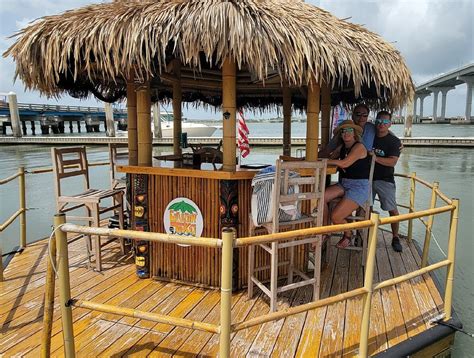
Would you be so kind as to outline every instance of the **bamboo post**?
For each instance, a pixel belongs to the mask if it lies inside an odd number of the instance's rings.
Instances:
[[[59,293],[64,346],[64,353],[67,358],[75,357],[74,339],[72,317],[72,309],[70,303],[71,296],[69,270],[67,239],[66,233],[57,228],[56,233],[56,243],[58,250],[58,267]],[[55,229],[65,223],[65,213],[54,215],[54,225]]]
[[[111,103],[104,103],[105,114],[106,118],[105,120],[106,126],[106,136],[110,137],[114,137],[116,136],[114,119],[113,108]]]
[[[174,155],[181,155],[182,153],[181,141],[182,127],[182,99],[181,76],[181,64],[179,59],[175,59],[172,61],[174,76],[175,74],[176,81],[173,82],[173,99],[172,103],[173,107],[173,151]]]
[[[454,210],[452,212],[451,217],[449,237],[448,246],[448,257],[449,263],[447,267],[446,284],[445,294],[444,301],[445,321],[451,319],[452,309],[453,279],[454,281],[455,255],[456,245],[457,231],[458,221],[459,203],[459,199],[453,199]]]
[[[328,84],[324,83],[321,89],[321,147],[324,148],[328,144],[330,135],[330,128],[331,106],[331,90]]]
[[[22,137],[21,121],[18,108],[17,95],[13,92],[9,92],[8,95],[8,101],[9,107],[10,117],[12,128],[13,136],[18,137]]]
[[[369,237],[367,257],[367,261],[365,267],[364,289],[366,289],[368,293],[364,296],[363,309],[363,313],[361,325],[361,329],[359,349],[359,357],[368,357],[368,344],[370,321],[370,314],[373,290],[373,281],[375,261],[377,238],[379,219],[379,214],[374,211],[371,215],[370,219],[374,225],[369,230]]]
[[[52,328],[54,309],[55,276],[55,273],[53,269],[53,265],[56,266],[56,240],[54,236],[53,236],[50,242],[49,250],[51,254],[52,262],[49,259],[50,255],[47,255],[47,267],[46,280],[45,293],[44,306],[43,329],[42,336],[41,357],[46,358],[50,357]]]
[[[27,245],[26,230],[26,199],[25,176],[25,171],[24,167],[19,167],[19,201],[21,213],[20,216],[20,247],[24,249]]]
[[[154,133],[154,137],[157,138],[162,138],[161,115],[160,117],[160,104],[161,103],[157,102],[153,104],[153,113]]]
[[[222,259],[221,282],[221,297],[220,330],[219,353],[219,357],[230,357],[230,346],[231,324],[232,278],[232,262],[234,234],[234,230],[230,228],[225,228],[222,232]]]
[[[135,84],[132,80],[127,83],[127,121],[128,141],[129,161],[129,165],[138,165],[138,161],[137,126],[137,97]]]
[[[223,63],[222,70],[222,76],[223,82],[222,86],[223,90],[222,96],[223,126],[223,171],[235,171],[236,163],[236,66],[235,61],[228,58],[226,58]]]
[[[421,267],[425,267],[427,264],[428,260],[428,256],[430,245],[432,231],[432,227],[434,220],[434,215],[430,215],[427,223],[425,235],[424,245],[422,254]],[[439,183],[434,181],[433,185],[431,198],[430,209],[432,209],[436,207],[437,194],[436,191],[439,187]]]
[[[412,172],[410,176],[410,196],[409,209],[409,213],[413,213],[415,210],[415,195],[416,183],[415,178],[416,176],[416,172]],[[410,219],[408,223],[408,235],[407,233],[408,242],[412,242],[413,228],[413,219]]]
[[[151,166],[152,162],[152,144],[151,121],[151,105],[150,86],[148,82],[137,86],[137,134],[138,156],[138,166]]]
[[[319,127],[320,96],[320,87],[313,79],[308,86],[307,105],[307,123],[306,146],[306,160],[310,161],[314,161],[318,159],[318,149]]]
[[[291,91],[286,81],[284,81],[283,86],[283,155],[291,156]]]

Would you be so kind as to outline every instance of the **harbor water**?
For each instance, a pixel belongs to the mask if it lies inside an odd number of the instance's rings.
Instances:
[[[473,203],[474,199],[474,148],[422,148],[408,147],[403,150],[396,169],[397,173],[409,174],[414,172],[423,179],[429,182],[439,181],[442,192],[451,198],[460,198],[460,207],[454,292],[454,309],[464,325],[465,331],[474,332],[474,271],[472,263],[474,252],[474,219]],[[32,209],[27,213],[27,237],[30,242],[48,237],[51,231],[52,220],[55,210],[54,187],[52,173],[28,174],[26,178],[27,206]],[[51,167],[50,147],[39,145],[0,146],[0,180],[15,173],[20,165],[29,170]],[[423,124],[413,126],[413,135],[423,137],[474,137],[474,126],[432,125]],[[447,251],[447,240],[450,215],[444,214],[435,218],[430,256],[431,261],[443,260]],[[0,187],[0,222],[4,222],[18,207],[18,180]],[[281,153],[281,148],[252,148],[250,154],[243,162],[248,163],[271,164]],[[282,135],[282,123],[249,123],[250,136],[267,137],[277,137]],[[12,226],[0,234],[0,244],[4,253],[11,251],[19,244],[18,219]],[[458,332],[453,353],[453,357],[466,357],[473,356],[474,348],[474,340]],[[109,188],[109,166],[90,167],[91,186],[97,188]],[[108,161],[107,148],[103,146],[87,147],[89,162]],[[399,203],[407,205],[409,194],[409,180],[399,179],[397,183],[397,199]],[[417,209],[428,208],[431,194],[429,190],[418,187],[416,194]],[[294,123],[292,127],[292,135],[296,137],[305,135],[306,123]],[[421,223],[415,226],[415,240],[420,243],[424,238],[424,228]],[[172,151],[172,147],[154,147],[154,155]],[[395,125],[391,128],[395,134],[402,135],[403,125]],[[443,287],[445,270],[437,270],[437,277]],[[406,232],[406,225],[402,224],[401,233]],[[82,183],[77,182],[73,185],[79,189]]]

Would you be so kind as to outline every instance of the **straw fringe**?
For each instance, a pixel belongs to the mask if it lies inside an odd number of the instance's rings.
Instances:
[[[16,34],[17,40],[3,55],[13,57],[16,63],[16,77],[20,77],[28,89],[36,89],[49,96],[58,96],[66,91],[81,97],[88,97],[91,86],[93,94],[113,94],[119,98],[125,96],[125,85],[128,73],[134,73],[137,81],[154,79],[165,70],[170,58],[178,57],[184,66],[195,68],[198,75],[204,65],[220,67],[224,58],[230,56],[234,58],[239,68],[247,70],[256,80],[265,81],[269,74],[277,73],[292,86],[306,86],[312,78],[327,83],[333,88],[352,88],[356,97],[360,96],[363,88],[371,88],[379,98],[375,101],[393,108],[401,105],[414,94],[410,74],[400,54],[394,47],[363,27],[338,19],[326,11],[300,1],[278,0],[209,0],[189,1],[183,0],[149,1],[119,1],[88,6],[38,20]]]

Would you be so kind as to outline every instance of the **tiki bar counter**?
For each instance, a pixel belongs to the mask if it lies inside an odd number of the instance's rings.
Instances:
[[[306,162],[318,162],[318,147],[327,143],[330,137],[331,107],[341,103],[350,106],[363,102],[375,109],[393,110],[412,100],[414,89],[408,68],[399,52],[389,43],[363,27],[337,18],[325,11],[301,1],[209,1],[115,1],[110,4],[93,5],[58,16],[50,16],[32,24],[17,34],[19,39],[4,53],[15,61],[17,74],[28,88],[38,90],[46,96],[57,97],[64,94],[83,99],[93,96],[109,103],[126,100],[128,132],[128,165],[121,168],[128,178],[128,193],[132,228],[155,232],[194,233],[198,236],[218,238],[224,227],[234,227],[239,238],[248,234],[252,179],[256,171],[237,168],[237,113],[241,111],[257,116],[266,111],[279,111],[283,116],[283,155],[291,156],[291,129],[292,113],[306,114]],[[182,105],[215,109],[222,121],[222,166],[217,170],[206,165],[195,168],[170,168],[152,159],[152,105],[154,117],[161,103],[173,103],[173,155],[178,158],[184,155],[182,145]],[[139,275],[182,281],[215,287],[219,286],[220,266],[219,250],[155,244],[148,248],[146,243],[138,245],[136,263],[150,271],[137,271]],[[241,287],[245,281],[246,253],[235,253],[236,286]]]

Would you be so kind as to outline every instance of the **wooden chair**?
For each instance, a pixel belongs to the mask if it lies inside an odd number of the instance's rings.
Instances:
[[[296,225],[307,224],[314,226],[321,226],[323,221],[325,181],[327,160],[313,161],[285,161],[278,159],[276,165],[272,195],[273,217],[271,222],[263,223],[259,225],[269,233],[277,233],[283,227],[295,229]],[[252,298],[254,283],[270,298],[270,308],[272,312],[277,310],[277,294],[291,289],[295,289],[307,285],[313,285],[313,296],[315,300],[319,299],[322,236],[299,239],[294,239],[283,242],[273,242],[269,244],[259,244],[261,248],[270,255],[270,266],[255,267],[255,245],[249,246],[248,277],[248,295]],[[295,267],[295,246],[315,243],[315,261],[314,274],[312,279]],[[310,213],[301,215],[289,220],[280,215],[280,207],[293,204],[298,209],[305,201]],[[277,288],[278,274],[278,267],[288,265],[288,271],[287,284]],[[270,283],[269,288],[257,278],[256,273],[270,269]],[[289,262],[279,262],[279,253],[283,249],[288,249]],[[249,233],[252,237],[256,230],[251,216]],[[298,274],[303,280],[293,283],[293,273]],[[296,171],[300,172],[304,176],[294,176],[290,174]]]
[[[354,211],[351,215],[347,217],[347,220],[351,222],[369,220],[372,204],[372,190],[373,176],[375,165],[375,155],[371,155],[371,161],[369,175],[369,194],[368,198],[365,203],[358,208],[358,210]],[[362,266],[365,266],[367,255],[368,234],[369,230],[368,228],[362,229],[360,235],[361,241],[359,244],[362,246],[354,245],[350,245],[344,249],[353,250],[362,251],[363,255],[362,262]],[[330,206],[333,207],[341,199],[339,198],[331,202]]]
[[[220,151],[222,144],[222,139],[217,146],[218,147],[206,146],[199,144],[189,144],[193,152],[193,156],[199,156],[199,162],[204,163],[212,163],[215,169],[217,164],[223,162],[223,154],[221,150]]]
[[[58,212],[66,213],[81,208],[85,208],[87,212],[87,216],[68,216],[68,219],[77,220],[83,220],[95,227],[99,227],[101,215],[108,212],[118,212],[119,220],[119,227],[123,228],[124,219],[123,212],[123,190],[117,189],[100,190],[90,188],[87,157],[85,146],[79,147],[57,148],[51,148],[53,170],[55,181],[55,189],[57,208]],[[74,177],[83,177],[83,191],[70,195],[63,194],[63,181]],[[101,247],[101,237],[96,235],[94,245],[95,267],[97,271],[102,271]],[[90,236],[88,237],[87,248],[88,258],[90,262],[90,253],[92,244]],[[112,205],[103,207],[105,199],[112,200]],[[124,240],[120,238],[122,253],[125,253]]]
[[[112,189],[126,189],[126,177],[117,175],[116,166],[120,163],[127,164],[129,154],[128,149],[128,145],[124,143],[110,143],[108,146],[109,151],[110,171],[110,180]]]

